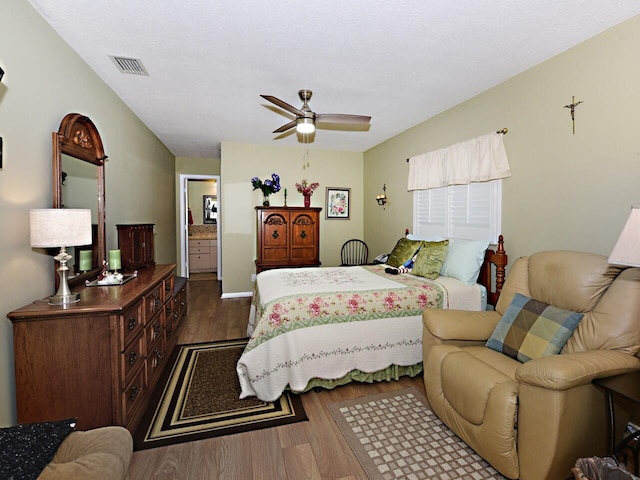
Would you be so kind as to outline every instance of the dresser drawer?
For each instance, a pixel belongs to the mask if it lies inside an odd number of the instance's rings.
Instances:
[[[128,310],[120,317],[119,326],[120,331],[119,336],[121,340],[121,348],[126,346],[143,330],[143,302],[141,300]]]
[[[189,253],[190,255],[203,254],[208,255],[210,252],[210,247],[194,247],[189,249]]]
[[[211,259],[210,255],[195,255],[189,254],[189,268],[193,270],[204,269],[209,269],[211,266]]]
[[[153,384],[157,375],[159,374],[163,365],[168,352],[166,352],[166,339],[163,331],[163,335],[160,336],[155,343],[147,352],[146,364],[147,376],[149,382]]]
[[[123,417],[123,423],[126,425],[131,419],[132,414],[144,403],[143,401],[145,396],[146,382],[145,369],[141,367],[134,376],[130,384],[123,390],[121,398]]]
[[[144,364],[146,351],[145,349],[144,336],[141,332],[138,336],[120,355],[121,372],[125,373],[121,377],[121,388],[123,389],[130,383],[137,372]]]
[[[167,278],[163,281],[164,294],[163,298],[163,302],[166,303],[172,298],[174,289],[175,279],[175,275],[172,274]]]
[[[163,296],[164,290],[161,284],[155,287],[151,292],[144,296],[143,300],[144,302],[144,315],[145,323],[148,323],[151,318],[161,309],[163,302]]]
[[[201,247],[207,248],[216,240],[202,239],[200,240],[189,240],[189,249]]]
[[[160,312],[153,317],[147,324],[144,329],[144,333],[146,349],[146,354],[148,355],[151,347],[155,344],[157,340],[163,333],[165,326],[165,317],[164,312]]]

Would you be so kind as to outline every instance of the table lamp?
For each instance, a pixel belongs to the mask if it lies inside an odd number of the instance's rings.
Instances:
[[[613,250],[608,259],[609,264],[623,265],[635,267],[640,267],[640,206],[632,206],[630,214]]]
[[[30,211],[30,238],[31,246],[37,248],[43,248],[60,247],[60,252],[53,258],[59,262],[58,273],[60,278],[59,287],[57,293],[49,297],[49,305],[66,305],[80,301],[80,295],[71,291],[68,285],[68,276],[69,268],[66,263],[73,257],[66,252],[66,247],[92,244],[91,209],[71,209],[55,208],[53,209],[34,209]]]

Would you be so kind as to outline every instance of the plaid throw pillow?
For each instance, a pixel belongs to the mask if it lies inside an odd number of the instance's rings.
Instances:
[[[560,309],[517,293],[498,324],[492,335],[486,343],[487,347],[502,353],[523,363],[533,359],[559,353],[564,346],[582,318],[583,314]]]

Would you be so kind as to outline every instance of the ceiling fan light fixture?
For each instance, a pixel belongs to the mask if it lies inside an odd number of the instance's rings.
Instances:
[[[310,134],[315,132],[315,126],[313,118],[305,117],[300,117],[302,118],[297,118],[296,123],[296,129],[298,133],[303,134]]]

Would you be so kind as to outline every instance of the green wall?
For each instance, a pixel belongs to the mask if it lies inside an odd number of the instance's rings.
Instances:
[[[412,227],[412,194],[407,191],[408,166],[406,158],[507,127],[509,131],[504,140],[513,175],[504,181],[502,229],[511,264],[517,257],[548,249],[567,249],[609,255],[628,215],[631,205],[640,202],[640,136],[638,132],[638,113],[640,109],[640,65],[637,48],[640,43],[640,17],[636,17],[585,42],[387,141],[364,153],[365,178],[364,191],[365,199],[375,197],[385,180],[390,203],[384,211],[370,202],[365,202],[365,239],[373,251],[389,251],[405,230]],[[573,97],[584,102],[575,109],[576,131],[574,136],[569,110],[563,106],[571,103]]]
[[[6,317],[7,313],[37,299],[54,293],[54,268],[52,258],[31,249],[29,242],[29,209],[46,208],[52,206],[52,132],[57,131],[63,117],[69,112],[78,112],[90,117],[100,133],[109,159],[106,165],[106,216],[107,248],[117,248],[115,224],[129,222],[155,222],[156,261],[160,263],[175,263],[175,158],[164,146],[112,91],[24,0],[4,0],[0,17],[0,65],[6,71],[0,86],[0,134],[4,141],[3,165],[0,171],[0,215],[4,226],[3,239],[0,243],[0,325],[0,427],[16,423],[12,326]]]
[[[309,167],[303,168],[303,148],[270,146],[223,142],[222,147],[221,180],[221,216],[219,230],[221,236],[223,284],[224,296],[252,293],[251,275],[255,273],[256,229],[256,215],[255,206],[263,204],[260,190],[252,191],[251,178],[256,176],[263,180],[275,173],[281,177],[282,190],[270,198],[271,205],[284,205],[284,189],[287,188],[287,206],[303,206],[303,198],[294,185],[304,179],[321,184],[311,198],[311,207],[322,207],[320,233],[320,259],[323,266],[335,266],[340,264],[340,248],[345,241],[351,238],[363,238],[363,162],[362,153],[319,150],[309,150]],[[325,220],[325,187],[342,187],[351,189],[351,214],[349,220]]]

